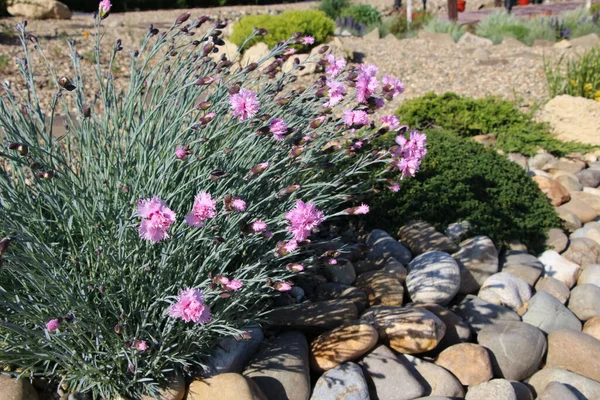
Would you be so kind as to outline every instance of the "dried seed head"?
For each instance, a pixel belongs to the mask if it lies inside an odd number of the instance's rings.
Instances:
[[[218,29],[222,29],[226,27],[228,25],[228,21],[224,20],[220,21],[218,21],[215,23],[215,27]]]
[[[28,146],[24,144],[20,144],[17,148],[17,150],[21,156],[24,156],[28,154]]]
[[[250,72],[255,70],[258,66],[259,65],[255,62],[248,64],[246,68],[246,71]]]
[[[4,239],[0,240],[0,257],[4,252],[7,248],[8,248],[12,241],[10,238],[2,238]]]
[[[237,85],[232,86],[228,91],[230,95],[238,94],[241,88],[239,84],[235,84]]]

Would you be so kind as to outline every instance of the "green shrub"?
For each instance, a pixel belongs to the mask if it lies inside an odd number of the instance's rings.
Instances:
[[[556,61],[550,59],[545,61],[544,65],[550,96],[553,97],[564,94],[583,97],[593,99],[600,101],[600,48],[595,47],[574,59],[570,59],[563,56]]]
[[[377,9],[367,4],[357,4],[342,10],[341,16],[353,18],[356,22],[369,26],[376,24],[381,22],[381,15]]]
[[[422,97],[405,101],[397,111],[398,115],[403,123],[423,129],[433,126],[442,128],[454,132],[461,137],[469,137],[481,134],[495,133],[497,137],[496,146],[506,152],[517,152],[527,155],[534,155],[538,149],[543,148],[554,154],[562,155],[577,151],[589,150],[590,146],[572,142],[562,142],[554,138],[545,124],[534,122],[531,115],[523,113],[511,102],[492,97],[477,99],[460,96],[454,93],[447,93],[440,95],[429,93]]]
[[[496,11],[491,13],[478,23],[475,31],[478,36],[484,37],[490,39],[495,44],[500,44],[505,36],[511,36],[518,40],[523,41],[529,37],[529,30],[526,25],[526,21],[504,11]]]
[[[428,131],[428,152],[415,178],[402,184],[399,192],[395,193],[376,185],[381,191],[367,199],[371,207],[367,223],[373,228],[377,227],[395,233],[404,224],[413,219],[423,219],[442,231],[451,223],[468,220],[474,228],[470,233],[474,235],[487,235],[498,245],[517,239],[526,245],[530,251],[538,253],[544,250],[545,233],[549,228],[562,226],[560,221],[547,198],[522,168],[491,149],[487,149],[477,143],[458,137],[452,132],[432,129]],[[387,134],[379,143],[387,143],[386,148],[393,144],[393,135]]]
[[[0,72],[4,72],[9,66],[10,60],[9,56],[5,54],[0,54]]]
[[[592,15],[599,14],[600,14],[600,2],[597,2],[592,4],[590,10],[589,10]]]
[[[425,31],[437,33],[445,33],[451,35],[455,42],[459,40],[466,31],[466,27],[464,25],[460,25],[455,21],[450,21],[444,20],[437,18],[432,18],[423,28]]]
[[[383,23],[389,32],[400,38],[410,37],[415,36],[417,31],[425,26],[434,17],[429,11],[414,11],[412,21],[410,24],[408,23],[405,9],[403,12],[386,19]]]
[[[253,15],[244,17],[234,24],[232,33],[230,40],[239,46],[245,43],[244,48],[247,48],[261,41],[264,42],[271,48],[279,42],[283,40],[288,40],[295,32],[302,32],[303,34],[315,37],[315,44],[324,43],[334,32],[336,24],[321,11],[315,10],[307,10],[305,11],[287,11],[279,15],[274,16],[268,15]],[[246,42],[246,38],[251,35],[255,27],[267,29],[270,32],[265,36],[257,36]]]
[[[322,0],[319,5],[319,9],[325,13],[328,17],[334,20],[341,16],[343,10],[350,6],[350,0]]]

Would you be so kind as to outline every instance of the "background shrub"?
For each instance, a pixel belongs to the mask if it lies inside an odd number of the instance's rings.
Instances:
[[[556,61],[551,59],[545,60],[544,65],[550,96],[553,97],[564,94],[594,99],[600,102],[600,48],[596,47],[586,52],[580,56],[574,59],[570,59],[563,56]]]
[[[302,32],[315,38],[315,44],[323,43],[334,33],[335,27],[335,23],[321,11],[317,10],[308,10],[304,11],[287,11],[279,15],[274,16],[268,15],[253,15],[244,17],[234,24],[230,40],[237,45],[241,46],[256,27],[268,29],[269,33],[265,36],[258,36],[245,43],[245,49],[261,41],[267,44],[270,48],[276,45],[280,41],[289,39],[294,32]]]
[[[554,138],[546,124],[534,122],[531,115],[522,112],[511,102],[493,97],[473,99],[449,92],[441,95],[429,93],[422,97],[409,100],[403,103],[396,113],[403,123],[422,129],[430,127],[439,127],[454,132],[457,136],[470,137],[477,135],[492,133],[496,134],[497,140],[496,146],[506,152],[517,152],[527,155],[533,155],[541,148],[557,155],[564,155],[572,152],[590,150],[590,146],[572,142],[562,142]]]
[[[334,20],[341,16],[343,10],[350,6],[350,0],[322,0],[319,5],[319,9],[325,13],[328,17]]]
[[[346,17],[351,17],[357,22],[361,24],[368,25],[366,26],[377,24],[381,22],[381,15],[377,9],[367,4],[359,4],[348,7],[342,10],[341,16]]]
[[[392,34],[400,38],[411,37],[416,35],[418,30],[424,27],[433,17],[430,12],[421,10],[413,12],[413,18],[411,24],[408,24],[405,9],[403,12],[386,19],[383,23],[387,30]]]
[[[473,226],[472,235],[488,235],[498,246],[517,238],[535,253],[543,251],[546,231],[550,228],[562,226],[560,221],[548,200],[522,168],[491,149],[487,149],[477,143],[458,137],[454,132],[434,129],[428,131],[428,152],[418,173],[415,178],[402,184],[399,192],[395,193],[376,185],[381,190],[367,199],[372,208],[367,221],[371,228],[379,228],[395,233],[404,224],[413,219],[424,219],[443,232],[448,224],[468,220]],[[394,135],[386,134],[378,143],[386,149],[393,144]]]
[[[432,18],[423,28],[425,31],[437,33],[445,33],[451,35],[455,42],[459,40],[462,35],[466,32],[466,28],[464,25],[460,25],[454,21],[442,20],[438,18]]]
[[[474,32],[479,36],[490,39],[495,44],[499,44],[505,36],[509,36],[521,41],[525,41],[529,34],[529,30],[526,25],[526,21],[518,18],[504,11],[494,11],[477,24]]]

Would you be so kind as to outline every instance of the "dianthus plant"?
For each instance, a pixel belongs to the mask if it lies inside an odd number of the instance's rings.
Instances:
[[[36,37],[26,32],[26,22],[17,25],[25,56],[17,61],[27,89],[20,91],[5,84],[0,93],[0,126],[2,133],[0,188],[0,257],[0,361],[16,369],[24,378],[47,377],[73,391],[89,392],[96,398],[135,398],[154,393],[177,373],[190,377],[202,373],[203,359],[219,339],[233,335],[245,337],[244,326],[263,317],[275,293],[292,289],[291,277],[322,258],[317,230],[328,219],[368,212],[368,205],[360,204],[361,176],[373,163],[388,163],[391,170],[399,169],[390,188],[395,191],[402,179],[414,175],[425,152],[425,138],[416,132],[408,134],[393,115],[377,120],[372,112],[404,90],[399,80],[388,76],[379,81],[375,65],[350,68],[323,48],[306,61],[325,67],[325,74],[304,89],[294,84],[296,72],[307,65],[294,60],[292,44],[312,42],[299,34],[276,46],[264,59],[240,67],[240,54],[229,60],[222,54],[221,30],[227,23],[202,17],[188,23],[189,13],[181,15],[165,33],[151,26],[138,49],[124,49],[120,40],[104,52],[100,45],[111,3],[103,1],[95,19],[95,76],[84,76],[74,42],[69,42],[72,65],[68,70],[54,70]],[[398,145],[386,152],[369,152],[368,140],[388,130],[398,130]],[[117,90],[111,66],[117,58],[131,62],[125,90]],[[43,78],[56,88],[47,110],[41,106],[37,88]],[[53,121],[61,113],[66,119],[64,133],[55,132]],[[257,28],[253,35],[269,33]]]

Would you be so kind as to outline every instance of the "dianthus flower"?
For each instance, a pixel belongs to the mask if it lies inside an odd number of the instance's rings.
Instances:
[[[265,231],[267,228],[267,224],[261,220],[260,220],[253,222],[251,226],[253,231],[253,232],[257,233]]]
[[[243,281],[233,279],[231,280],[228,278],[222,275],[218,275],[214,278],[214,282],[221,285],[224,288],[228,290],[235,291],[239,290],[243,285]]]
[[[333,107],[340,103],[346,93],[346,89],[343,83],[333,80],[327,79],[326,84],[329,89],[328,94],[330,99],[325,103],[324,107]]]
[[[183,147],[177,147],[176,151],[175,152],[176,158],[179,159],[183,160],[187,159],[188,155],[188,151]]]
[[[254,117],[261,107],[256,94],[246,89],[242,88],[239,92],[235,94],[230,97],[230,105],[233,112],[233,117],[239,117],[239,121],[241,122]]]
[[[382,90],[388,100],[390,100],[403,93],[405,89],[404,85],[399,79],[385,75],[382,80],[383,85]]]
[[[324,221],[324,214],[316,208],[316,205],[312,202],[305,203],[301,200],[297,200],[295,208],[290,211],[286,214],[286,218],[291,225],[288,229],[294,236],[295,241],[300,242],[306,240],[311,233],[318,225]]]
[[[189,289],[181,290],[176,302],[168,308],[168,315],[173,318],[179,318],[186,322],[190,322],[191,321],[195,323],[204,324],[210,321],[211,315],[209,307],[205,304],[203,295],[201,289],[191,288]]]
[[[359,74],[356,83],[356,97],[358,102],[363,103],[369,99],[376,91],[379,85],[379,82],[375,76],[378,70],[376,66],[369,64],[364,64],[359,67]]]
[[[390,131],[396,131],[400,126],[400,122],[397,116],[393,115],[388,115],[381,117],[382,128],[383,128]]]
[[[167,207],[166,203],[156,196],[150,199],[139,200],[137,207],[137,215],[143,218],[138,229],[141,238],[156,243],[168,238],[167,230],[176,221],[176,215],[172,210]]]
[[[368,116],[366,112],[361,110],[352,111],[350,110],[345,110],[343,117],[344,123],[349,127],[353,127],[357,128],[369,124]]]
[[[278,141],[283,141],[285,138],[285,136],[288,132],[288,127],[284,120],[280,118],[276,118],[272,120],[271,119],[269,129],[272,134],[273,134],[273,138]]]
[[[346,209],[346,213],[350,214],[351,215],[357,215],[366,214],[368,213],[370,209],[368,205],[363,203],[359,206]]]
[[[61,324],[60,320],[58,319],[53,319],[46,323],[46,329],[50,332],[52,332],[59,329]]]
[[[278,281],[280,282],[274,282],[273,287],[274,289],[281,292],[290,291],[292,288],[292,286],[287,282]]]
[[[336,78],[343,71],[346,66],[346,61],[344,58],[336,59],[333,54],[328,54],[326,58],[328,65],[325,70],[327,76],[331,78]]]
[[[304,45],[310,45],[314,44],[315,40],[315,38],[311,36],[306,36],[301,39],[301,40]]]
[[[243,200],[238,198],[234,198],[231,203],[231,206],[233,210],[240,212],[244,212],[246,209],[246,202]]]
[[[192,210],[185,218],[186,223],[191,226],[198,227],[202,227],[207,219],[214,218],[216,215],[216,200],[212,199],[211,195],[205,192],[201,192],[196,195],[194,203]]]
[[[138,340],[134,341],[134,343],[135,346],[138,351],[146,351],[148,348],[147,342],[143,340],[139,341]]]
[[[99,4],[99,13],[101,17],[102,18],[103,18],[107,17],[111,9],[112,5],[110,0],[101,0]]]
[[[286,267],[289,271],[294,272],[301,272],[304,270],[304,266],[301,264],[295,263],[291,263],[286,266]]]

